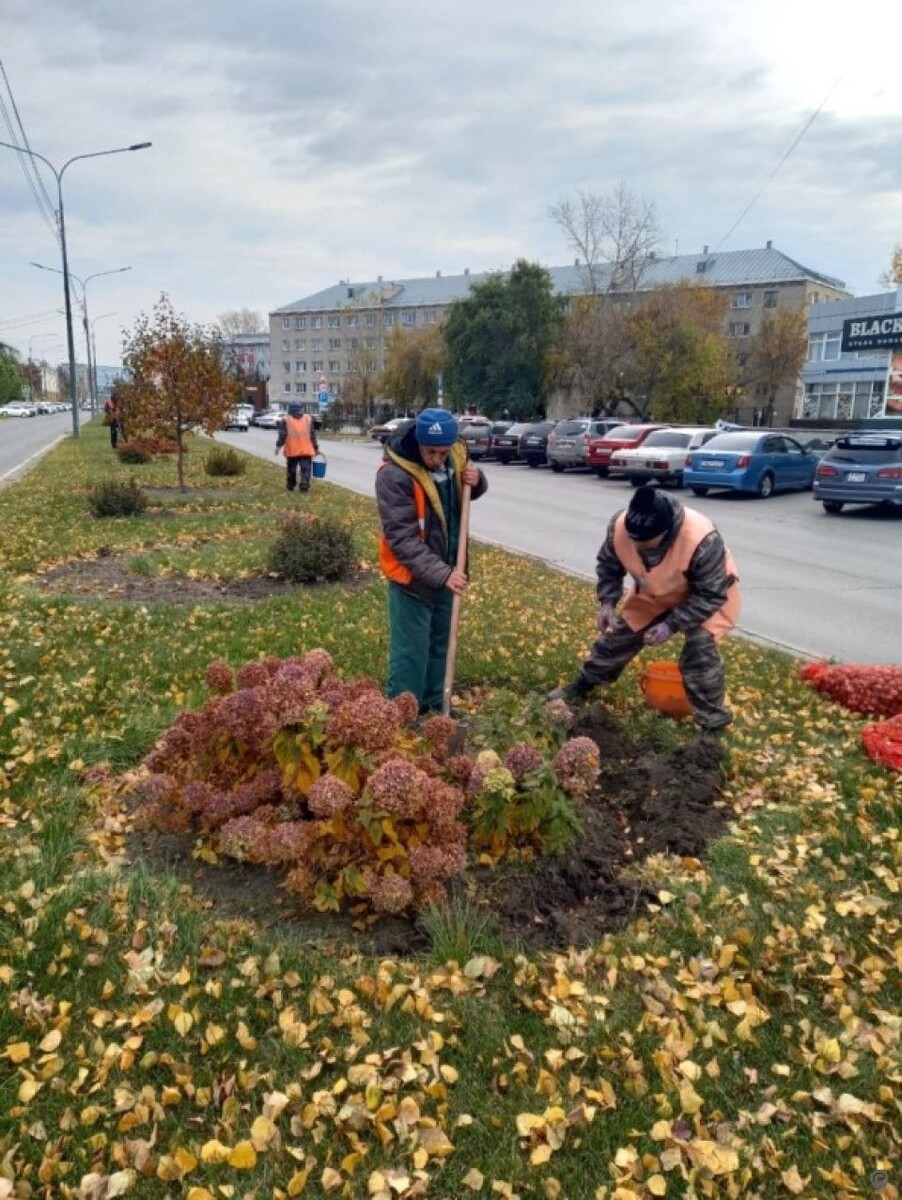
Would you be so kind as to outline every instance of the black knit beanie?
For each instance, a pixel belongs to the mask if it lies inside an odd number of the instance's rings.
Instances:
[[[673,523],[673,511],[667,499],[651,486],[644,485],[636,489],[625,515],[625,529],[630,538],[636,541],[648,541],[663,533],[669,532]]]

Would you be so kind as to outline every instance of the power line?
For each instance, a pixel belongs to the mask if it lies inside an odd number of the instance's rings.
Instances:
[[[59,310],[53,309],[42,312],[5,319],[0,322],[0,329],[8,329],[18,326],[32,324],[44,321],[54,316],[59,315]]]
[[[810,115],[799,132],[740,215],[727,232],[714,248],[715,252],[726,242],[760,197],[781,168],[791,155],[826,104],[833,92],[842,80],[842,76],[838,76],[814,112]]]
[[[29,153],[19,152],[19,161],[35,202],[42,217],[47,222],[57,241],[59,241],[59,231],[56,211],[47,192],[35,161]],[[19,134],[11,119],[1,90],[0,93],[0,108],[12,143],[19,149],[23,142],[25,150],[32,151],[22,122],[2,59],[0,59],[0,71],[18,127]]]

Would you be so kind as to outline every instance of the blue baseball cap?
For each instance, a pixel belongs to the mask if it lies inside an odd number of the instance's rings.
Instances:
[[[458,440],[459,430],[459,424],[454,415],[443,409],[437,408],[428,408],[421,411],[416,418],[416,439],[420,445],[430,447],[448,447],[452,445]]]

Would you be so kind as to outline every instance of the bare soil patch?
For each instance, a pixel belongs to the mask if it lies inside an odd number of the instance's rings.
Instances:
[[[504,939],[538,948],[588,945],[643,913],[656,894],[635,881],[627,869],[653,853],[669,852],[679,856],[703,857],[707,842],[723,833],[730,813],[720,798],[722,783],[720,750],[694,741],[667,751],[633,742],[608,710],[598,704],[586,710],[575,733],[592,737],[600,747],[602,764],[598,785],[581,810],[584,831],[564,855],[531,863],[473,870],[460,886],[493,913]],[[234,863],[210,864],[193,858],[193,838],[186,836],[141,832],[129,836],[128,854],[185,879],[221,916],[247,918],[277,929],[281,935],[303,943],[351,945],[371,954],[407,954],[423,949],[427,940],[417,921],[391,920],[360,929],[349,917],[298,913],[291,897],[279,888],[279,878],[267,869]]]
[[[54,594],[142,603],[162,602],[189,605],[215,602],[220,603],[248,604],[292,593],[300,587],[335,587],[335,584],[295,585],[261,572],[235,580],[191,579],[181,575],[151,576],[131,569],[135,556],[128,554],[114,554],[102,549],[96,559],[77,560],[55,567],[36,576],[35,581],[42,591]],[[366,572],[359,571],[341,583],[342,587],[354,587],[366,581]],[[144,552],[152,552],[152,547],[147,547]]]

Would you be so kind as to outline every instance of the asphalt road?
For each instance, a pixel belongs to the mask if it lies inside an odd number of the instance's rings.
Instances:
[[[847,662],[902,664],[902,508],[886,513],[856,507],[829,517],[808,493],[777,495],[765,501],[726,494],[697,498],[681,491],[680,496],[711,517],[729,543],[740,570],[744,604],[740,632],[807,656],[828,657]],[[609,518],[630,500],[630,485],[573,471],[558,476],[547,470],[489,462],[482,464],[489,481],[489,492],[471,509],[473,537],[536,557],[562,570],[593,579],[595,557]],[[0,422],[0,484],[10,481],[28,461],[72,429],[69,415],[59,413],[30,420],[8,419]],[[382,449],[374,442],[321,439],[328,461],[327,481],[370,497]],[[265,458],[281,470],[283,459],[274,457],[275,431],[252,429],[246,433],[230,432],[216,438]]]

